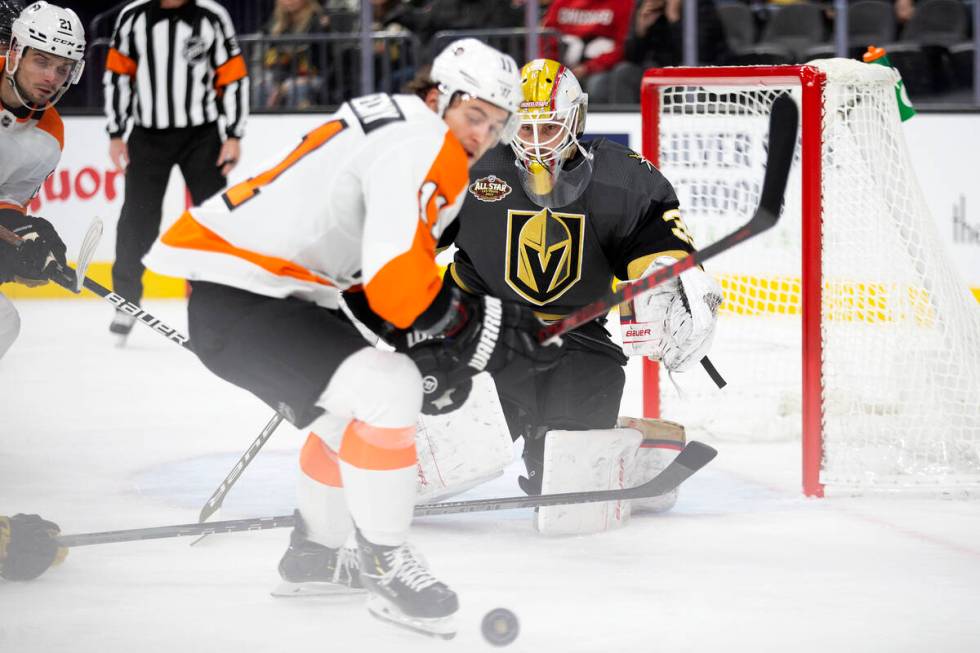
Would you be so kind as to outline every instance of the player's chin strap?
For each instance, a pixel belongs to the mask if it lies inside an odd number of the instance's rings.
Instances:
[[[16,79],[16,67],[12,73],[5,65],[3,72],[4,78],[8,81],[13,92],[18,101],[31,112],[40,113],[54,106],[61,99],[71,82],[66,82],[52,97],[44,106],[38,106],[26,99],[27,93],[19,84]]]

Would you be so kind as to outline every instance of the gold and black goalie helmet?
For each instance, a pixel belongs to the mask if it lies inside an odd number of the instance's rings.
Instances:
[[[592,174],[592,154],[580,144],[579,138],[584,132],[588,98],[575,76],[563,64],[547,59],[536,59],[525,64],[521,71],[522,100],[518,108],[519,125],[517,134],[511,142],[522,185],[531,200],[540,206],[550,208],[565,206],[579,197],[588,185]]]

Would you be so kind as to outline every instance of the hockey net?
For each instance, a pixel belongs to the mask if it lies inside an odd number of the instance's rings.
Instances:
[[[904,139],[896,102],[897,74],[887,67],[834,58],[801,66],[663,69],[647,71],[642,92],[644,153],[676,187],[685,221],[698,245],[707,245],[745,222],[757,204],[763,173],[769,105],[778,94],[789,92],[802,105],[800,138],[781,220],[774,229],[717,257],[706,266],[726,293],[711,357],[730,385],[719,392],[702,371],[677,376],[683,395],[653,365],[645,371],[647,413],[684,423],[694,433],[702,429],[721,439],[802,439],[805,493],[820,496],[825,486],[969,488],[980,486],[980,308],[944,253],[933,218],[918,185]]]

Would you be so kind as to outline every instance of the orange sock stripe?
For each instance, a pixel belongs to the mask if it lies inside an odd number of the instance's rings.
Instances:
[[[311,431],[300,453],[300,467],[305,475],[323,484],[334,487],[343,487],[340,472],[337,453],[324,444],[322,440]]]
[[[415,426],[396,428],[388,428],[376,427],[353,419],[344,432],[339,454],[341,460],[353,466],[363,469],[380,471],[385,470],[401,469],[415,465],[417,460],[415,445]]]

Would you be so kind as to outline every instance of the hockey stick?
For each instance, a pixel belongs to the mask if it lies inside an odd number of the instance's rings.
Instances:
[[[659,496],[672,491],[711,461],[717,454],[715,449],[697,441],[691,441],[665,469],[646,483],[627,489],[577,492],[448,502],[416,505],[414,511],[414,517],[536,507],[638,499]],[[285,528],[295,526],[295,518],[291,515],[209,522],[58,536],[57,540],[60,546],[71,547],[177,537]]]
[[[235,465],[218,487],[211,495],[202,508],[199,514],[199,524],[204,522],[219,510],[232,486],[253,458],[264,445],[279,425],[283,418],[278,412],[267,424],[263,430],[239,459]]]
[[[80,250],[76,275],[77,282],[73,283],[61,265],[56,262],[51,279],[59,285],[77,294],[83,287],[105,299],[119,310],[134,317],[141,322],[188,350],[192,350],[188,337],[163,322],[137,305],[129,301],[84,275],[102,232],[102,223],[97,218],[89,228]],[[219,508],[231,486],[242,472],[249,461],[271,436],[284,418],[277,412],[269,421],[256,439],[205,505],[201,512],[200,520],[204,521]],[[23,239],[15,233],[0,225],[0,238],[18,248]]]
[[[262,448],[275,430],[282,417],[277,415],[278,420],[274,425],[272,420],[253,442],[238,460],[235,465],[222,482],[211,495],[202,508],[199,514],[199,523],[203,523],[220,509],[226,496],[243,471]],[[350,310],[342,303],[341,308],[352,322],[361,332],[364,337],[369,340],[373,339],[372,345],[377,345],[379,338],[360,323]],[[205,537],[205,535],[191,543],[192,546]]]
[[[787,95],[781,95],[773,102],[770,119],[767,162],[759,204],[751,219],[740,228],[702,249],[696,251],[666,267],[660,268],[648,275],[609,292],[603,297],[540,330],[538,335],[539,341],[543,342],[561,335],[609,312],[613,307],[628,301],[691,268],[772,227],[778,219],[795,149],[798,123],[798,110],[795,102]]]
[[[767,163],[759,205],[750,221],[737,231],[667,267],[624,286],[541,330],[538,337],[541,342],[567,332],[607,313],[613,307],[630,300],[688,269],[773,226],[778,219],[796,142],[798,112],[795,102],[787,96],[780,96],[774,101],[771,112]],[[199,521],[204,522],[220,507],[226,495],[241,473],[267,441],[269,436],[264,432],[253,442],[205,504],[200,512]],[[706,355],[700,362],[717,387],[722,388],[727,384]]]
[[[140,307],[106,288],[90,278],[84,275],[85,269],[76,272],[77,281],[72,282],[66,274],[65,268],[55,261],[53,271],[48,272],[52,281],[72,292],[79,293],[82,287],[105,299],[119,310],[133,316],[139,321],[185,348],[191,349],[188,338],[176,329],[167,325],[162,321]],[[0,238],[18,248],[23,240],[20,236],[0,225]]]
[[[80,293],[82,286],[82,281],[94,254],[103,233],[103,222],[96,216],[89,225],[76,258],[75,281],[72,282],[71,277],[67,275],[64,267],[52,260],[54,266],[49,272],[52,281],[66,289],[76,294]],[[19,249],[24,239],[14,232],[0,225],[0,239]]]

